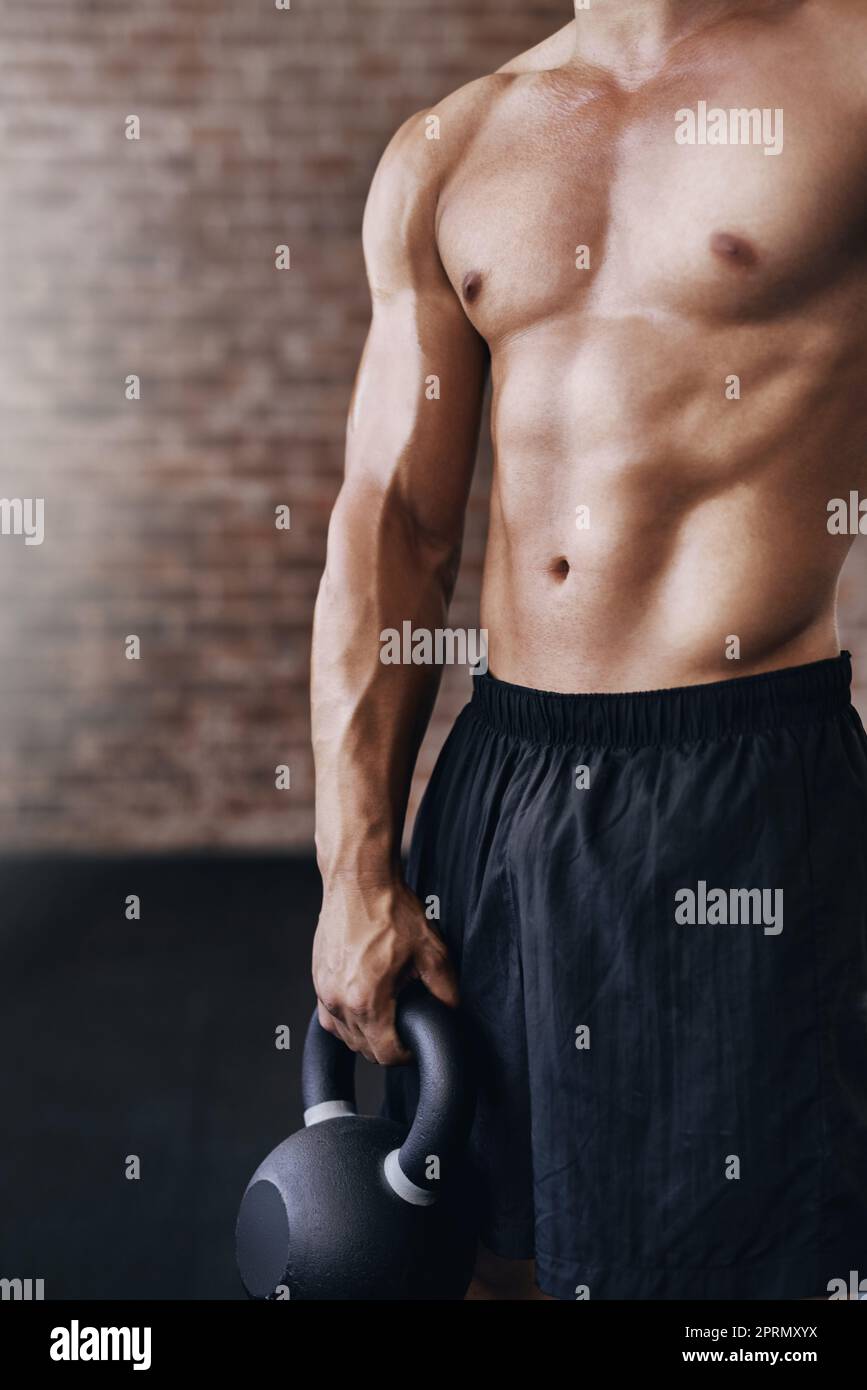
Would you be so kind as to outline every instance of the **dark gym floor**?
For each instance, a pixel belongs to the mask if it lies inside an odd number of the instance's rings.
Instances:
[[[243,1297],[234,1266],[233,1229],[238,1203],[251,1172],[271,1148],[301,1123],[300,1066],[303,1038],[314,1001],[309,969],[310,946],[321,896],[314,863],[283,858],[201,858],[124,860],[30,859],[0,860],[0,1277],[43,1278],[46,1299],[231,1299]],[[363,1061],[358,1068],[359,1109],[377,1106],[382,1076]],[[141,921],[127,921],[124,901],[132,893],[141,899]],[[275,1030],[282,1024],[291,1029],[290,1051],[275,1048]],[[141,1159],[140,1180],[125,1177],[128,1155]]]

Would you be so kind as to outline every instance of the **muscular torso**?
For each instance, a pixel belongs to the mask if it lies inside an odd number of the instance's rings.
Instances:
[[[660,71],[630,83],[573,55],[557,67],[514,64],[442,113],[466,124],[463,145],[438,193],[436,237],[445,272],[491,354],[494,470],[481,619],[489,633],[491,670],[502,679],[551,690],[624,690],[713,680],[831,656],[838,650],[834,613],[837,578],[852,538],[828,533],[828,501],[865,486],[867,329],[865,28],[820,5],[793,6],[772,23],[740,20],[678,44]],[[783,109],[783,152],[766,156],[762,146],[677,144],[675,112],[702,102],[713,108]],[[576,265],[586,245],[590,266]]]

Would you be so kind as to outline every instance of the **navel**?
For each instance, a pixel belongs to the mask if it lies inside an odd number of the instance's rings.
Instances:
[[[758,258],[756,250],[748,240],[729,232],[717,231],[712,234],[710,243],[712,252],[721,258],[727,260],[733,264],[746,268],[754,265]]]
[[[464,300],[468,303],[472,303],[478,298],[482,288],[483,281],[483,277],[481,273],[477,271],[469,271],[464,277],[462,283],[462,293]]]
[[[551,560],[549,567],[549,571],[553,577],[561,581],[565,580],[568,576],[570,571],[570,565],[568,559],[564,556],[560,556]]]

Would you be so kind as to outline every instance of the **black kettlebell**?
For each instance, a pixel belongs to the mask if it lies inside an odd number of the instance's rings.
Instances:
[[[473,1114],[474,1094],[458,1015],[414,981],[397,997],[396,1030],[418,1066],[419,1102],[409,1132],[390,1120],[355,1113],[354,1082],[355,1057],[340,1040],[322,1028],[314,1011],[305,1041],[302,1074],[305,1128],[282,1142],[256,1170],[243,1196],[236,1229],[238,1267],[247,1293],[254,1299],[393,1300],[462,1299],[472,1276],[476,1239],[473,1195],[464,1155]]]

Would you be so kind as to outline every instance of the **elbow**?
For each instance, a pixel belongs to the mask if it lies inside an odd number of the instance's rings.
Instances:
[[[450,602],[456,585],[461,559],[463,535],[462,529],[438,528],[431,525],[429,519],[419,515],[416,509],[404,505],[402,509],[401,524],[407,539],[407,545],[415,568],[434,582],[445,598],[446,604]]]
[[[387,569],[405,566],[432,579],[449,602],[454,591],[461,561],[463,536],[462,527],[439,526],[394,489],[346,481],[339,494],[329,524],[323,587],[327,588],[340,583],[350,559],[356,565],[362,556],[379,570],[384,558]]]

